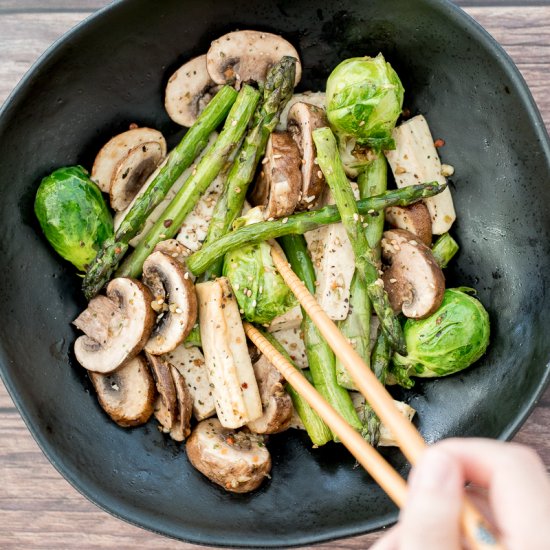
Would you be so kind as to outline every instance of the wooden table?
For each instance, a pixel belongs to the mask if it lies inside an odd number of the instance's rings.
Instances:
[[[27,430],[4,387],[0,384],[0,546],[4,550],[77,548],[81,549],[136,548],[185,550],[196,546],[173,541],[130,525],[107,514],[89,502],[67,483],[48,462]],[[500,42],[515,61],[530,86],[547,126],[550,127],[550,0],[528,1],[479,0],[458,2]],[[0,104],[35,59],[59,36],[91,13],[107,4],[105,0],[0,0]],[[546,464],[550,468],[550,388],[514,440],[538,449]],[[379,533],[372,534],[318,546],[332,549],[367,548],[380,537]]]

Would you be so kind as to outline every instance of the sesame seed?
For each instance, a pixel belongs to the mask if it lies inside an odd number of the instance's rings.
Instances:
[[[286,217],[282,219],[282,223],[285,224],[288,222],[288,217]]]
[[[281,154],[274,154],[273,157],[273,159],[278,159],[282,158],[283,155]]]
[[[237,125],[237,121],[235,118],[233,121],[232,119],[231,126],[234,127]]]
[[[393,284],[397,282],[397,279],[393,278],[392,278],[388,280],[390,281],[389,282]]]
[[[363,119],[361,122],[360,120],[359,126],[361,127],[365,125],[365,121]]]
[[[358,222],[357,221],[359,220],[359,216],[358,213],[354,213],[353,216],[354,221]]]
[[[189,279],[189,272],[185,272],[184,275],[184,279],[187,280]]]
[[[261,163],[263,165],[264,165],[269,162],[269,158],[268,157],[264,157]]]
[[[322,178],[323,176],[323,174],[321,170],[318,170],[317,172],[317,176],[318,178]]]

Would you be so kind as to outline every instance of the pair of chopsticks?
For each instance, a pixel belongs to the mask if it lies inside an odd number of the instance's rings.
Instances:
[[[404,418],[394,405],[394,400],[342,334],[291,268],[278,245],[274,244],[271,251],[275,266],[306,312],[311,318],[338,358],[347,369],[357,387],[387,428],[391,431],[407,459],[414,465],[428,446],[413,424]],[[407,487],[406,482],[380,454],[360,436],[317,391],[299,371],[256,329],[250,323],[244,323],[245,332],[250,339],[293,387],[319,415],[358,461],[369,473],[398,507],[403,507],[406,501]],[[466,497],[463,504],[462,517],[463,535],[473,550],[504,550],[492,528]]]

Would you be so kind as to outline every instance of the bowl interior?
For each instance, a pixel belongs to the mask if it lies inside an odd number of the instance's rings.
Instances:
[[[487,355],[474,367],[456,376],[418,383],[411,392],[395,391],[418,410],[417,424],[428,442],[457,434],[509,438],[524,419],[546,380],[550,345],[546,333],[550,318],[548,298],[550,215],[544,205],[550,203],[548,138],[525,84],[500,48],[473,21],[448,3],[423,0],[346,0],[331,2],[306,0],[232,1],[126,0],[109,7],[66,36],[43,57],[7,102],[0,117],[0,247],[4,272],[0,301],[4,316],[0,335],[3,378],[28,426],[51,461],[71,483],[98,505],[131,522],[177,538],[215,545],[268,546],[297,545],[364,532],[392,522],[396,509],[368,475],[359,468],[340,445],[313,450],[303,434],[289,432],[272,438],[273,479],[251,495],[231,495],[211,484],[190,466],[182,449],[159,433],[154,422],[133,431],[118,428],[102,413],[83,369],[71,357],[76,333],[69,323],[85,305],[73,267],[58,260],[43,238],[33,214],[33,198],[41,178],[56,167],[79,163],[89,168],[99,146],[133,122],[161,129],[173,146],[183,133],[163,112],[163,90],[169,76],[185,60],[206,51],[211,40],[230,30],[250,28],[280,33],[300,49],[304,68],[300,89],[322,89],[331,68],[346,57],[383,52],[401,77],[406,89],[406,106],[428,118],[435,138],[445,138],[442,159],[457,168],[451,184],[459,219],[453,231],[462,249],[447,274],[449,285],[473,285],[492,316],[492,343]],[[396,450],[383,452],[403,475],[408,464]]]

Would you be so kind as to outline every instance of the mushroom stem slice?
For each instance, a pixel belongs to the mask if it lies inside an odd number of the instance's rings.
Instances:
[[[100,405],[111,418],[122,427],[132,427],[146,423],[153,412],[156,392],[154,382],[145,359],[139,355],[113,373],[102,374],[89,371],[88,373],[96,391]]]
[[[116,278],[109,283],[106,290],[106,296],[116,307],[116,312],[109,306],[109,312],[113,312],[119,316],[118,324],[114,327],[110,322],[107,330],[108,338],[98,341],[86,335],[78,337],[75,343],[74,352],[79,363],[90,372],[109,373],[122,366],[136,356],[143,348],[151,333],[154,322],[154,312],[151,307],[152,296],[148,288],[138,281],[130,278]]]
[[[222,425],[229,428],[237,428],[262,416],[262,405],[258,387],[250,359],[245,335],[236,299],[227,279],[222,277],[216,280],[197,284],[196,289],[199,305],[199,316],[201,337],[209,381],[212,386],[217,413]]]
[[[193,410],[193,400],[187,386],[184,378],[174,366],[170,364],[170,369],[176,391],[176,406],[177,410],[175,423],[170,431],[171,438],[180,442],[185,440],[191,432],[190,422]]]
[[[328,126],[328,122],[324,110],[311,104],[303,102],[297,102],[291,108],[288,115],[288,130],[298,146],[302,159],[301,171],[302,175],[302,183],[301,198],[297,205],[296,210],[309,210],[317,206],[326,187],[326,183],[322,172],[316,162],[317,155],[312,133],[315,129]]]
[[[264,32],[249,30],[244,30],[228,33],[213,41],[206,55],[207,69],[213,81],[219,84],[233,83],[238,90],[243,83],[251,81],[260,83],[265,81],[268,70],[284,56],[294,57],[297,61],[296,67],[295,86],[301,79],[301,63],[296,49],[287,41],[278,35]]]
[[[405,207],[397,206],[386,208],[385,213],[386,220],[392,227],[406,230],[414,235],[427,246],[431,246],[432,236],[432,225],[429,210],[423,202],[418,202]]]
[[[265,446],[264,439],[261,435],[252,434],[247,430],[234,431],[223,427],[218,419],[207,419],[199,423],[187,441],[186,446],[187,455],[192,465],[210,480],[231,492],[240,493],[250,492],[257,488],[268,475],[271,469],[271,457]]]
[[[121,159],[115,168],[110,185],[110,203],[112,208],[116,211],[122,211],[129,205],[150,176],[161,162],[163,158],[163,151],[160,143],[153,141],[140,144],[130,150],[126,156]]]
[[[300,151],[290,133],[272,133],[267,144],[265,156],[259,178],[256,182],[250,196],[252,204],[264,206],[264,215],[265,219],[285,217],[293,213],[301,197],[302,185],[302,165]]]
[[[219,86],[213,81],[207,69],[206,58],[205,54],[190,60],[180,67],[169,79],[165,93],[165,108],[170,118],[178,124],[188,127],[192,126],[200,114],[218,90]]]
[[[416,236],[404,230],[391,230],[385,232],[382,241],[382,253],[385,260],[390,262],[391,266],[385,271],[382,277],[392,308],[397,312],[402,311],[406,317],[417,319],[425,318],[435,312],[442,304],[445,288],[445,278],[429,247],[420,242]]]
[[[165,140],[162,134],[157,130],[145,127],[132,129],[117,135],[112,138],[104,145],[95,158],[91,173],[91,179],[96,182],[102,191],[106,193],[110,193],[111,182],[117,166],[121,160],[125,158],[132,149],[142,144],[150,142],[155,142],[160,145],[162,157],[166,156],[167,149]]]
[[[146,358],[152,373],[159,396],[155,405],[155,415],[161,426],[161,431],[168,433],[172,430],[176,422],[177,410],[177,403],[176,388],[171,370],[171,366],[166,360],[145,351]]]
[[[142,280],[149,288],[153,294],[152,307],[158,314],[155,326],[149,339],[145,346],[147,352],[156,355],[160,355],[170,352],[183,342],[195,324],[197,316],[197,302],[193,284],[185,267],[175,258],[160,251],[156,251],[151,254],[144,263]]]
[[[255,376],[259,387],[263,409],[263,413],[261,417],[247,424],[247,427],[253,432],[259,434],[272,434],[282,432],[289,428],[292,417],[293,406],[290,396],[284,389],[284,379],[277,370],[268,360],[263,354],[253,366]]]

